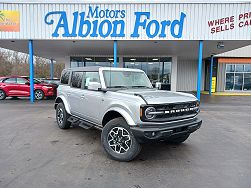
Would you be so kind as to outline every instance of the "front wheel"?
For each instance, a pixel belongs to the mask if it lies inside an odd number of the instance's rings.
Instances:
[[[35,90],[34,95],[35,95],[35,99],[38,100],[42,100],[44,97],[44,92],[41,90]]]
[[[101,137],[101,141],[105,150],[112,159],[120,161],[130,161],[134,159],[139,153],[141,149],[141,145],[139,144],[135,138],[126,122],[123,118],[115,118],[107,123],[104,127],[102,131]]]

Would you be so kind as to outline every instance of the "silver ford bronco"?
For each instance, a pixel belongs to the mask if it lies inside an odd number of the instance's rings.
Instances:
[[[93,128],[101,129],[101,141],[105,150],[111,158],[120,161],[129,161],[135,158],[139,153],[141,149],[141,144],[148,141],[164,141],[178,144],[184,142],[189,136],[193,132],[200,128],[202,120],[197,117],[199,110],[199,103],[196,97],[191,94],[158,90],[153,87],[147,76],[142,70],[122,68],[96,67],[85,67],[81,68],[71,68],[63,70],[55,104],[57,125],[62,129],[68,129],[72,123],[86,129]]]

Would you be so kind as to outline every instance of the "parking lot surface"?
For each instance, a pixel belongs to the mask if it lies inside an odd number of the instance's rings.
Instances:
[[[100,141],[100,130],[87,130],[77,127],[66,130],[60,130],[57,126],[55,119],[55,113],[52,100],[39,101],[32,105],[27,99],[0,101],[0,187],[36,188],[45,187],[62,188],[66,187],[109,188],[165,188],[169,187],[204,188],[250,188],[251,184],[251,97],[230,97],[214,96],[209,98],[204,96],[202,100],[200,117],[204,120],[201,129],[194,133],[185,143],[178,146],[164,143],[144,145],[139,156],[133,162],[119,162],[109,159],[102,148]]]

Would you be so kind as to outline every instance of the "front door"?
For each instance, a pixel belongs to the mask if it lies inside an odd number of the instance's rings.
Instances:
[[[204,89],[205,91],[209,91],[210,79],[210,61],[206,60],[205,63],[205,84]]]
[[[100,114],[99,114],[102,103],[102,98],[103,98],[105,94],[103,92],[90,90],[88,88],[89,83],[92,82],[96,82],[100,83],[99,73],[97,72],[86,72],[84,76],[82,87],[83,87],[82,94],[82,98],[80,108],[81,113],[82,111],[82,116],[85,116],[87,120],[89,120],[95,123],[100,124],[99,118],[98,118]]]
[[[29,81],[23,78],[17,78],[17,83],[18,87],[17,88],[19,95],[20,96],[29,96],[30,94],[30,85],[27,84]]]
[[[204,87],[205,89],[203,90],[208,91],[209,91],[210,83],[210,79],[211,63],[211,59],[206,59],[205,62],[205,82],[204,80],[205,85]],[[217,69],[217,62],[215,61],[215,57],[214,60],[213,64],[212,77],[212,92],[215,92],[216,90],[216,85]]]

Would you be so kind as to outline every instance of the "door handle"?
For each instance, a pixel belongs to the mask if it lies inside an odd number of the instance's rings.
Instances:
[[[67,96],[70,96],[70,93],[67,93]]]
[[[79,98],[84,99],[85,99],[85,96],[83,95]]]

